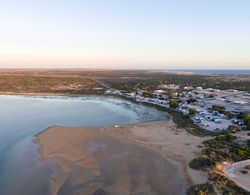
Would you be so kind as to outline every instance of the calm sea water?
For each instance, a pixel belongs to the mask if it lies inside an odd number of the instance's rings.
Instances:
[[[48,193],[48,180],[46,171],[50,171],[50,167],[41,167],[40,169],[35,166],[36,160],[38,156],[37,149],[37,145],[33,143],[33,136],[50,126],[56,124],[73,127],[88,126],[97,126],[123,124],[129,124],[146,121],[164,119],[167,117],[165,113],[160,112],[155,109],[135,104],[127,101],[114,98],[98,97],[94,96],[78,97],[38,97],[10,96],[2,95],[0,98],[0,194],[7,195],[35,195],[43,195]]]
[[[250,69],[242,70],[228,70],[222,69],[224,70],[216,69],[199,69],[201,70],[195,69],[180,69],[176,70],[169,70],[167,71],[174,72],[191,72],[195,74],[220,74],[237,75],[250,75]]]

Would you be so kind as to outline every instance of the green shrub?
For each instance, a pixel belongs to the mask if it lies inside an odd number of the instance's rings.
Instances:
[[[189,114],[191,115],[195,115],[196,113],[196,109],[194,108],[189,108]]]
[[[213,167],[215,164],[215,162],[214,162],[209,158],[206,156],[203,156],[196,158],[192,160],[189,164],[189,166],[193,169],[198,170],[202,170]]]
[[[212,105],[212,109],[213,111],[217,111],[221,113],[225,111],[225,107],[216,105]]]
[[[190,186],[187,190],[187,194],[190,195],[216,195],[216,194],[213,188],[212,184],[206,183],[204,184],[199,184]]]
[[[170,101],[169,106],[171,107],[169,108],[174,108],[174,109],[178,107],[178,105],[179,105],[177,101]]]

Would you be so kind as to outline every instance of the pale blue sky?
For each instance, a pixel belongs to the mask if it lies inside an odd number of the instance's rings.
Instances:
[[[158,68],[173,69],[177,68],[186,69],[192,68],[245,69],[250,69],[250,0],[244,0],[114,0],[16,0],[0,0],[0,67],[37,67],[60,67],[105,68]]]

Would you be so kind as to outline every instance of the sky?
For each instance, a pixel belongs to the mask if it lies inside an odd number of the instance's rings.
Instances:
[[[121,69],[250,69],[250,0],[142,0],[21,0],[0,0],[0,68],[98,68]]]

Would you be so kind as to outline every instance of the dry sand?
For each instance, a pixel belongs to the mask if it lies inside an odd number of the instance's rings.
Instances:
[[[203,144],[201,143],[209,138],[203,138],[191,135],[183,129],[177,128],[175,124],[170,120],[167,121],[159,121],[143,123],[143,124],[113,127],[105,127],[100,130],[112,135],[118,135],[127,138],[127,139],[137,143],[142,144],[151,148],[158,152],[169,160],[173,161],[174,163],[179,165],[183,172],[185,181],[188,185],[201,183],[206,182],[207,178],[207,174],[204,172],[192,170],[188,165],[191,160],[198,156],[201,150],[200,146]]]
[[[40,146],[41,157],[39,162],[44,163],[51,163],[55,167],[51,173],[51,194],[63,195],[74,194],[92,194],[99,189],[105,190],[106,194],[122,195],[135,194],[184,194],[186,185],[206,182],[207,178],[206,173],[192,170],[188,166],[189,161],[195,157],[200,152],[200,148],[196,147],[205,139],[190,135],[186,131],[176,128],[175,124],[170,120],[164,121],[149,122],[140,124],[132,125],[108,127],[84,128],[67,128],[59,126],[54,126],[36,136],[36,141]]]

